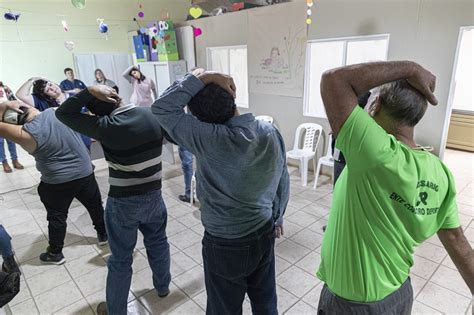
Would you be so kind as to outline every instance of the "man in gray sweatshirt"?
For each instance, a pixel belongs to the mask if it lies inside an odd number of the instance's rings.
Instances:
[[[156,116],[159,123],[178,144],[185,147],[196,157],[197,165],[196,177],[197,191],[201,204],[201,218],[206,231],[203,240],[203,257],[207,298],[207,314],[238,314],[242,312],[242,302],[247,292],[254,312],[260,314],[277,314],[277,301],[275,285],[275,262],[274,249],[275,235],[280,236],[283,232],[282,219],[289,197],[289,178],[286,166],[284,142],[278,130],[270,124],[256,120],[252,114],[239,114],[235,104],[235,86],[231,77],[198,69],[171,85],[152,106],[152,111]],[[193,116],[184,114],[183,108],[187,105]]]

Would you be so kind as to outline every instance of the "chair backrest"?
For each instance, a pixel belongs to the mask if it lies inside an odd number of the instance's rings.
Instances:
[[[328,138],[328,142],[327,151],[325,157],[331,159],[333,159],[333,155],[334,153],[332,149],[332,133],[330,133]]]
[[[273,118],[273,117],[266,115],[258,115],[260,116],[256,116],[255,119],[258,120],[265,121],[271,124],[273,124],[274,119]]]
[[[298,149],[302,149],[302,150],[315,152],[317,147],[318,147],[319,141],[321,137],[323,128],[319,125],[314,123],[303,123],[297,127],[295,135],[294,147],[293,148],[294,150]],[[303,131],[305,133],[303,140],[302,135]],[[316,143],[315,141],[316,135],[317,136]],[[299,141],[302,139],[302,143]]]

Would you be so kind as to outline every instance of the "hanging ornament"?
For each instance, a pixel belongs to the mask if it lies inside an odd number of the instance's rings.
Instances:
[[[190,7],[189,14],[195,19],[199,18],[202,14],[203,13],[201,8],[197,7],[192,7],[191,9]]]
[[[108,40],[108,34],[107,36],[108,30],[108,25],[105,23],[103,18],[99,18],[98,17],[97,22],[99,25],[99,32],[105,34],[106,40]]]
[[[145,15],[144,16],[144,12],[140,11],[138,14],[138,18],[139,17],[143,19]]]
[[[16,22],[15,23],[16,28],[18,37],[20,42],[22,42],[22,39],[19,30],[18,25],[18,21],[21,14],[19,13],[12,13],[10,10],[4,14],[4,18],[7,20],[12,21]]]
[[[78,9],[84,9],[86,5],[86,0],[71,0],[72,5]]]
[[[198,37],[198,36],[202,35],[202,29],[198,27],[194,27],[193,25],[193,31],[194,37]]]
[[[72,41],[65,41],[64,44],[65,48],[69,51],[72,51],[74,49],[75,45],[76,44]]]
[[[62,20],[61,23],[63,27],[64,31],[67,31],[65,32],[69,31],[69,29],[66,21],[64,20]]]
[[[311,18],[307,18],[306,20],[306,24],[310,25],[312,23],[312,19]]]
[[[307,15],[310,16],[312,15],[312,10],[310,9],[307,10]]]

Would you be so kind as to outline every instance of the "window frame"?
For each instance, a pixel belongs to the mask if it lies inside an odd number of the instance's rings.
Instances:
[[[323,119],[327,119],[327,117],[321,116],[316,114],[312,114],[309,109],[309,97],[311,81],[310,76],[311,68],[310,70],[311,60],[311,45],[315,43],[328,42],[338,42],[343,41],[342,67],[346,65],[347,57],[347,47],[349,42],[365,41],[370,40],[378,40],[387,39],[387,48],[385,54],[385,60],[388,60],[388,56],[390,41],[390,34],[386,34],[381,34],[358,36],[354,36],[338,37],[323,39],[308,40],[306,44],[305,72],[304,83],[303,106],[303,116]]]
[[[237,103],[236,101],[236,106],[239,107],[247,109],[249,108],[249,99],[248,84],[249,86],[248,77],[248,46],[246,45],[230,45],[226,46],[218,46],[206,47],[206,59],[207,69],[211,70],[212,68],[212,60],[211,55],[212,57],[211,50],[226,49],[227,51],[227,63],[230,68],[230,52],[229,54],[230,49],[245,49],[247,53],[247,103]],[[230,73],[230,69],[228,69],[229,74]]]

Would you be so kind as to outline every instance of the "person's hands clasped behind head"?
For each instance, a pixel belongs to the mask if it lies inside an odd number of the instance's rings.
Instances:
[[[86,106],[86,107],[91,113],[97,116],[106,116],[111,114],[113,110],[120,106],[122,100],[115,90],[109,86],[101,85],[87,87],[87,89],[92,96],[96,99]]]
[[[231,76],[216,72],[209,71],[205,71],[200,68],[195,70],[191,73],[199,79],[206,85],[213,83],[218,85],[227,91],[231,95],[235,98],[236,96],[236,87],[233,79]]]
[[[411,77],[407,78],[408,83],[425,96],[428,102],[433,105],[437,105],[438,101],[433,93],[434,93],[436,85],[436,76],[429,71],[417,64],[417,69]]]

